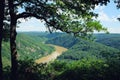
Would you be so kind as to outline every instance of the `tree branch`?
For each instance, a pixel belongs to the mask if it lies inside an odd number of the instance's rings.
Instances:
[[[54,24],[50,22],[43,16],[42,16],[32,13],[27,12],[23,12],[23,13],[17,15],[17,19],[21,18],[34,17],[38,19],[43,19],[44,21],[52,26],[54,26]]]
[[[24,1],[25,3],[25,0],[21,0],[21,1],[13,5],[16,6],[14,7],[21,5]]]
[[[43,19],[46,23],[48,26],[49,31],[51,32],[50,28],[51,26],[55,28],[56,29],[60,29],[58,30],[64,31],[68,33],[71,33],[72,31],[62,29],[61,27],[57,27],[60,25],[56,25],[56,22],[50,22],[43,16],[38,15],[33,13],[26,12],[22,12],[24,13],[21,13],[17,15],[17,19],[21,18],[34,17],[38,19]],[[78,33],[77,31],[76,33]]]
[[[39,16],[33,13],[26,12],[22,12],[24,13],[21,13],[17,15],[17,19],[21,18],[34,17],[38,19],[40,19],[45,18],[40,16]]]

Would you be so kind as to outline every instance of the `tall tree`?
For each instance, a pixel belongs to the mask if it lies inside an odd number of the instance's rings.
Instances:
[[[87,34],[87,35],[94,30],[106,30],[101,26],[92,26],[92,28],[87,26],[85,25],[87,25],[86,21],[89,22],[91,22],[87,20],[90,19],[94,22],[95,21],[91,18],[96,15],[92,12],[89,10],[94,9],[95,5],[102,4],[108,4],[106,3],[110,0],[8,0],[10,16],[10,37],[11,55],[12,67],[11,69],[12,73],[11,80],[17,80],[17,66],[18,66],[17,62],[17,58],[16,41],[16,34],[17,36],[16,30],[17,20],[21,18],[23,18],[34,17],[38,19],[43,20],[46,22],[46,26],[48,27],[49,31],[51,31],[55,29],[58,29],[65,32],[70,33],[76,34],[82,36],[83,34]],[[19,13],[19,8],[22,8],[24,12]],[[91,28],[91,31],[87,29]],[[77,23],[77,27],[76,25]]]
[[[11,69],[11,80],[17,80],[17,74],[18,76],[17,71],[17,66],[18,68],[17,60],[17,56],[16,43],[16,34],[17,36],[16,29],[16,25],[17,21],[15,9],[14,5],[13,1],[14,3],[14,0],[9,0],[8,2],[9,6],[10,16],[10,42],[11,56],[11,64],[12,68]]]
[[[3,26],[4,14],[4,8],[5,0],[0,0],[0,79],[2,80],[3,78],[2,74],[3,76],[2,72],[3,74],[2,65],[2,54],[1,49],[2,51],[2,40],[3,34],[2,36],[3,32]]]

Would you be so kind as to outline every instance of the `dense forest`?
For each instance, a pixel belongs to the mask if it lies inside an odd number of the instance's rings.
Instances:
[[[17,41],[17,45],[18,55],[19,53],[18,58],[18,60],[32,59],[35,60],[39,58],[49,54],[53,52],[54,51],[54,47],[44,44],[44,41],[48,38],[42,37],[42,33],[41,35],[40,32],[38,36],[36,32],[34,37],[34,33],[30,34],[32,33],[18,33],[17,39],[16,43]],[[10,53],[9,48],[10,46],[9,41],[4,41],[3,46],[2,44],[3,48],[2,50],[3,58],[4,58],[3,61],[4,65],[7,66],[5,65],[10,64]]]
[[[95,37],[97,37],[96,42],[102,43],[102,44],[116,48],[120,50],[120,46],[118,45],[120,45],[119,40],[120,42],[120,35],[118,34],[100,34]]]
[[[74,80],[98,80],[96,79],[105,80],[119,80],[120,78],[120,67],[119,69],[120,63],[119,64],[120,58],[120,50],[116,48],[118,45],[114,46],[116,42],[112,41],[113,37],[116,37],[116,40],[119,44],[120,39],[119,37],[120,35],[118,34],[95,34],[96,38],[95,41],[92,41],[74,37],[71,35],[70,35],[63,33],[55,33],[51,34],[42,32],[25,32],[23,33],[18,33],[17,43],[18,43],[17,48],[20,56],[18,56],[19,60],[19,75],[20,79],[19,80],[44,80]],[[54,47],[53,46],[49,46],[48,44],[52,44],[62,46],[68,48],[68,50],[61,55],[54,61],[47,64],[36,64],[34,61],[39,58],[43,56],[47,55],[53,52],[54,51]],[[9,54],[4,54],[10,52],[4,52],[9,50],[4,50],[3,53],[4,53],[3,58],[5,65],[4,71],[8,70],[6,71],[8,72],[3,74],[8,75],[9,67],[7,67],[9,62]],[[8,49],[9,45],[8,42],[4,42],[3,49]],[[104,38],[106,38],[111,41],[110,45],[107,45],[105,42]],[[9,76],[5,78],[7,79],[8,78],[9,80]],[[32,49],[29,49],[29,48],[33,47],[32,48]],[[25,69],[30,69],[30,71],[28,70]],[[32,51],[33,48],[35,49]],[[25,48],[27,48],[28,45],[28,49]],[[22,35],[22,40],[21,38]],[[18,49],[21,48],[20,50]]]
[[[102,34],[94,34],[94,32],[100,32],[109,33],[108,30],[113,28],[117,24],[109,25],[109,29],[101,22],[105,20],[112,22],[120,21],[119,14],[112,14],[110,19],[100,8],[100,12],[97,13],[96,10],[97,7],[106,6],[110,3],[114,4],[115,9],[120,9],[120,0],[1,0],[0,3],[0,80],[120,80],[120,43],[119,45],[120,39],[120,34],[108,34],[110,35]],[[49,32],[54,34],[50,34],[46,32],[17,32],[17,28],[22,22],[33,19],[37,19],[40,23],[40,24],[44,23],[44,27],[46,27]],[[32,27],[38,25],[36,21],[33,20],[29,25],[22,25],[23,29],[28,29],[23,26],[29,27],[30,26]],[[41,59],[46,60],[48,57],[48,62],[37,63],[36,61]],[[109,13],[114,13],[112,6]],[[31,29],[32,31],[37,30],[37,26]],[[59,33],[52,33],[57,31]],[[95,35],[96,39],[93,37]],[[101,20],[98,19],[105,19]],[[42,25],[39,26],[43,27]],[[102,16],[102,18],[99,17]]]
[[[82,39],[76,38],[72,36],[69,35],[59,36],[55,38],[51,39],[45,42],[48,43],[49,43],[57,45],[63,46],[67,48],[68,48],[70,49],[58,58],[60,59],[76,60],[80,60],[85,58],[88,59],[90,58],[95,59],[93,58],[98,59],[96,58],[100,59],[98,58],[103,59],[110,58],[116,56],[120,51],[119,46],[118,48],[120,39],[119,37],[120,35],[118,34],[98,34],[94,36],[96,36],[96,37],[95,41],[93,41]]]

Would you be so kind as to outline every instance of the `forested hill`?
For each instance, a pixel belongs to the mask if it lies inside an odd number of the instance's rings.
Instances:
[[[54,44],[58,45],[63,46],[67,48],[69,48],[69,50],[59,57],[59,59],[76,60],[85,59],[83,58],[90,59],[101,59],[113,57],[116,57],[120,51],[119,47],[117,46],[120,46],[119,42],[120,40],[120,38],[117,36],[120,36],[120,35],[110,34],[106,35],[108,34],[99,34],[95,35],[96,37],[96,41],[91,42],[93,41],[91,41],[77,38],[74,37],[69,35],[59,36],[54,38],[47,41],[45,42],[48,43]]]
[[[118,54],[120,51],[118,49],[107,46],[104,45],[96,42],[93,42],[81,40],[81,41],[76,44],[77,45],[72,46],[69,50],[64,53],[62,53],[64,54],[60,56],[59,59],[74,60],[89,59],[104,59],[118,56],[115,54]]]
[[[17,46],[19,55],[21,56],[20,59],[23,59],[21,58],[25,59],[25,57],[27,57],[35,60],[36,59],[51,53],[54,49],[53,47],[46,44],[44,44],[44,41],[47,39],[44,37],[31,35],[23,34],[18,34],[17,39]],[[22,56],[23,55],[25,56]]]
[[[99,34],[95,35],[96,37],[96,42],[98,42],[108,46],[116,48],[120,50],[120,34]]]
[[[74,36],[69,35],[65,34],[64,35],[62,34],[60,35],[57,36],[57,37],[50,39],[45,42],[48,44],[53,44],[61,46],[68,48],[69,48],[78,43],[79,41],[79,39],[74,37]]]
[[[105,35],[97,35],[96,42],[89,41],[82,39],[76,38],[73,36],[68,35],[64,33],[53,33],[53,34],[38,32],[25,32],[23,33],[18,33],[17,38],[17,50],[19,54],[18,57],[19,60],[23,60],[22,61],[18,61],[19,65],[18,69],[20,77],[19,79],[22,80],[39,80],[81,80],[107,80],[119,80],[120,78],[120,51],[117,46],[120,46],[120,45],[118,45],[114,44],[114,41],[112,41],[113,37]],[[34,60],[38,58],[46,55],[54,51],[54,48],[44,43],[54,44],[66,47],[68,48],[68,50],[60,55],[56,60],[47,64],[36,64]],[[2,52],[4,67],[10,63],[9,58],[10,60],[9,42],[3,42],[3,48]],[[107,37],[111,43],[110,47],[106,45],[109,43],[101,43],[104,42],[108,42],[103,39]],[[8,74],[11,74],[6,70],[10,70],[10,67],[5,68],[5,70],[6,71],[7,71],[5,78],[7,78]],[[120,38],[115,38],[118,43],[119,39]],[[111,35],[115,37],[117,35]],[[33,59],[32,61],[28,59]],[[10,79],[5,79],[5,80],[9,80]]]
[[[55,34],[57,35],[53,37],[48,39],[46,42],[47,43],[49,43],[57,45],[63,46],[67,48],[69,48],[76,44],[83,39],[76,38],[73,36],[71,36],[66,34],[62,34],[61,32],[61,36],[59,33],[59,35]],[[111,47],[116,48],[120,50],[120,42],[119,44],[120,40],[120,34],[96,34],[94,35],[95,37],[95,41],[94,42],[102,43],[104,45]]]
[[[49,54],[54,51],[54,47],[50,46],[46,44],[44,44],[44,40],[45,42],[47,38],[43,37],[41,33],[36,34],[38,33],[31,34],[33,33],[18,33],[17,37],[17,41],[15,42],[17,42],[17,46],[18,58],[19,60],[30,59],[36,60],[37,59],[41,57]],[[5,65],[9,64],[10,56],[10,50],[9,41],[7,42],[3,42],[3,46],[2,44],[3,48],[2,53],[4,60],[3,58],[4,65]]]
[[[85,58],[91,58],[95,59],[100,58],[98,59],[103,59],[107,57],[115,56],[117,52],[118,54],[120,49],[120,43],[119,45],[120,39],[120,34],[108,34],[110,35],[104,34],[99,34],[95,35],[96,37],[96,42],[88,41],[87,41],[83,39],[76,38],[73,36],[63,33],[53,33],[51,34],[43,32],[25,32],[23,33],[18,33],[17,38],[17,46],[18,54],[18,59],[19,59],[23,60],[27,58],[35,60],[36,59],[46,55],[54,51],[54,48],[50,46],[46,45],[49,44],[53,44],[65,47],[69,49],[69,50],[59,57],[59,59],[67,59],[77,60]],[[10,56],[9,46],[9,42],[3,42],[3,47],[2,54],[3,52],[4,63],[9,64],[6,62],[9,62]],[[45,44],[46,43],[48,44]]]

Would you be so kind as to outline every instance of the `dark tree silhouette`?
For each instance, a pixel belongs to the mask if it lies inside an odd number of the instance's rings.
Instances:
[[[3,26],[4,14],[4,6],[5,0],[0,0],[0,79],[2,80],[3,78],[2,74],[3,76],[2,72],[3,74],[2,65],[2,51],[1,53],[2,47],[2,40],[3,34],[2,36],[3,32]]]
[[[17,74],[18,76],[17,71],[17,66],[18,68],[17,59],[17,55],[16,44],[16,40],[15,42],[16,38],[16,34],[17,36],[16,29],[16,25],[17,21],[16,14],[14,8],[14,3],[13,5],[14,0],[10,0],[8,1],[10,13],[10,42],[11,56],[11,67],[12,65],[11,72],[11,80],[17,80]]]

